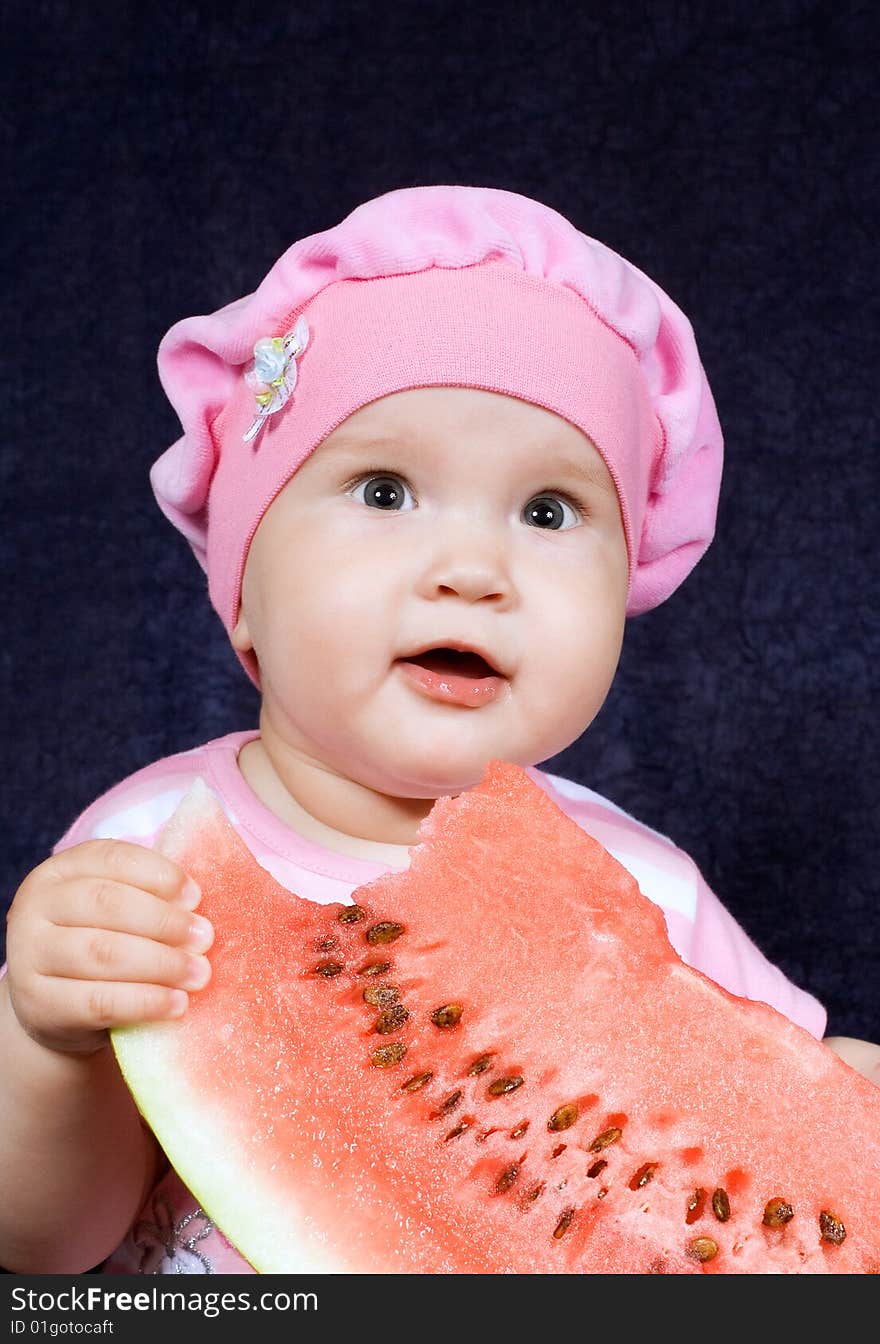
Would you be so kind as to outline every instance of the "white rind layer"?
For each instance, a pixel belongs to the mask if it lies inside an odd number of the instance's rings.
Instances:
[[[199,1201],[204,1211],[222,1232],[227,1225],[237,1228],[236,1248],[259,1273],[360,1273],[357,1267],[340,1259],[333,1248],[322,1246],[320,1230],[310,1226],[308,1217],[287,1192],[284,1196],[260,1172],[240,1166],[216,1167],[215,1154],[237,1150],[220,1109],[207,1106],[168,1059],[174,1049],[174,1025],[120,1028],[112,1034],[113,1045],[123,1074],[136,1101],[141,1095],[150,1097],[150,1125],[162,1148],[177,1155],[174,1169]],[[286,1229],[283,1239],[278,1238],[278,1228]]]
[[[229,1225],[237,1228],[236,1248],[259,1273],[353,1273],[359,1271],[323,1243],[319,1228],[309,1228],[307,1214],[256,1171],[239,1166],[216,1167],[215,1154],[239,1151],[220,1110],[211,1106],[188,1084],[186,1071],[173,1069],[179,1023],[124,1027],[111,1032],[112,1043],[122,1072],[137,1103],[149,1096],[149,1124],[162,1148],[175,1154],[175,1170],[221,1232]],[[157,848],[173,859],[190,836],[222,812],[219,802],[201,779],[195,780],[161,835]],[[279,1239],[277,1228],[285,1228],[284,1238]]]

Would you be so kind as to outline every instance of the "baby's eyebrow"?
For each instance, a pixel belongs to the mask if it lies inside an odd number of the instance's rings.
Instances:
[[[557,448],[553,441],[541,440],[534,444],[535,461],[549,477],[556,475],[573,477],[590,486],[616,496],[616,487],[608,469],[597,450],[580,455],[567,448]],[[329,434],[322,444],[322,450],[353,451],[379,457],[384,453],[407,448],[418,443],[418,435],[404,430],[391,434],[368,434],[340,429]]]
[[[587,484],[616,495],[617,490],[608,468],[597,452],[595,457],[586,454],[582,457],[565,452],[558,454],[552,452],[545,455],[548,474],[558,473],[577,477]]]
[[[410,441],[407,435],[362,435],[352,432],[337,431],[333,431],[322,443],[322,449],[357,451],[373,453],[407,446]]]

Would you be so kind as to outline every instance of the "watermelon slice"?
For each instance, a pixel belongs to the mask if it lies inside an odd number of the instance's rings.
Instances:
[[[763,1004],[737,999],[682,962],[668,942],[663,917],[624,868],[562,812],[519,767],[493,763],[478,788],[434,804],[407,871],[389,874],[357,890],[354,904],[321,906],[291,895],[256,863],[205,786],[196,784],[168,825],[160,845],[202,884],[202,910],[216,925],[212,980],[182,1021],[117,1030],[112,1040],[128,1085],[174,1166],[213,1219],[259,1272],[377,1273],[846,1273],[880,1271],[880,1091],[809,1034]]]

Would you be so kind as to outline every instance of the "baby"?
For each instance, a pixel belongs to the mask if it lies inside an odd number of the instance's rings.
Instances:
[[[178,322],[159,347],[159,372],[185,432],[155,464],[151,482],[162,510],[184,534],[207,574],[209,594],[241,662],[261,693],[259,730],[238,732],[148,766],[98,799],[21,885],[10,910],[7,974],[0,983],[0,1044],[5,1068],[0,1117],[0,1263],[13,1272],[250,1272],[165,1160],[122,1081],[107,1035],[115,1025],[179,1017],[210,978],[211,925],[196,912],[200,894],[184,872],[149,846],[193,780],[204,778],[259,861],[292,891],[320,902],[348,901],[356,885],[402,866],[434,799],[473,787],[493,758],[521,764],[560,807],[615,854],[662,910],[679,955],[736,994],[764,1000],[820,1038],[827,1019],[821,1005],[771,966],[706,885],[689,856],[597,794],[536,768],[581,736],[603,705],[617,668],[627,616],[652,608],[677,589],[713,537],[722,461],[722,434],[689,323],[672,301],[643,273],[542,205],[509,192],[444,185],[396,191],[362,205],[334,228],[294,243],[251,295],[212,314]],[[838,1038],[830,1043],[856,1067],[880,1080],[880,1047]]]

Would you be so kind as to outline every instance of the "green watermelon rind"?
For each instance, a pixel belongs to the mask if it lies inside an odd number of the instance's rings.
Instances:
[[[262,1184],[256,1172],[243,1202],[238,1188],[225,1179],[223,1170],[214,1164],[214,1154],[227,1151],[231,1138],[217,1111],[213,1118],[186,1089],[179,1073],[170,1085],[167,1060],[162,1051],[163,1024],[117,1028],[112,1033],[113,1046],[122,1074],[164,1152],[175,1155],[173,1165],[180,1179],[197,1198],[203,1211],[221,1232],[226,1227],[236,1227],[239,1249],[247,1247],[246,1259],[258,1273],[302,1273],[325,1274],[339,1272],[339,1260],[322,1254],[289,1199],[278,1200],[276,1192]],[[277,1228],[288,1228],[285,1240],[279,1240]],[[198,1115],[198,1126],[192,1125],[191,1116]]]

